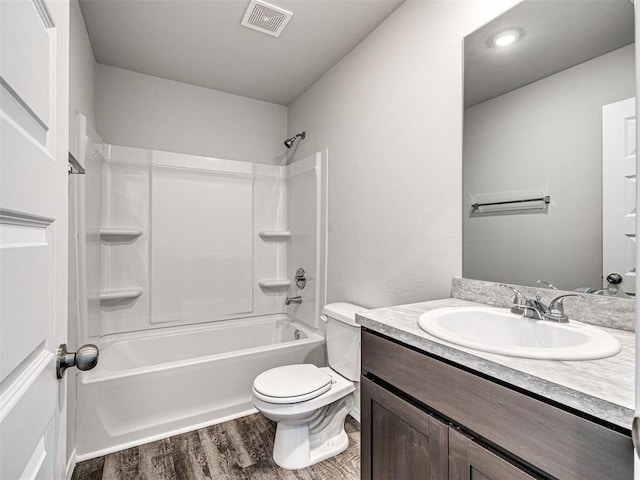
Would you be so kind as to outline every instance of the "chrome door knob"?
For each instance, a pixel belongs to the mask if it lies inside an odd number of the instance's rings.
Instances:
[[[61,344],[57,351],[56,362],[56,374],[58,379],[63,378],[66,369],[74,366],[78,368],[79,370],[84,371],[93,369],[98,364],[99,350],[95,344],[87,344],[80,347],[77,352],[68,352],[66,344]]]
[[[611,284],[619,284],[622,282],[623,278],[619,273],[610,273],[606,278],[607,282]]]

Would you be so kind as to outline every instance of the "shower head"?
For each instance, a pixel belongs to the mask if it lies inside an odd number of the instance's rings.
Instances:
[[[284,145],[288,148],[291,148],[295,142],[298,137],[305,140],[306,134],[305,130],[304,132],[299,133],[292,137],[284,141]]]

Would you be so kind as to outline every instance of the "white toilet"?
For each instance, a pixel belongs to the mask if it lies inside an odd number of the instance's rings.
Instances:
[[[324,306],[323,313],[327,320],[326,339],[329,367],[319,367],[309,364],[288,365],[267,370],[255,378],[253,385],[253,405],[268,418],[278,423],[274,444],[273,459],[279,466],[289,469],[304,468],[343,452],[348,446],[348,438],[343,426],[346,416],[356,405],[356,390],[360,374],[360,328],[355,319],[355,313],[364,308],[346,303],[335,303]]]

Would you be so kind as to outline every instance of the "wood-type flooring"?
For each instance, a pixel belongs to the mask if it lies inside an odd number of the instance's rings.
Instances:
[[[360,478],[360,436],[359,425],[349,415],[345,426],[350,442],[347,450],[339,455],[307,468],[298,470],[286,470],[277,466],[272,459],[273,442],[276,424],[260,414],[256,414],[230,421],[78,463],[71,480],[167,480],[242,479],[270,480],[275,479],[332,480],[356,480]]]

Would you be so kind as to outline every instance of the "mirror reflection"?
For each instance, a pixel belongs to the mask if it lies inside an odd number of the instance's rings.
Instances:
[[[635,154],[634,43],[633,4],[627,0],[584,1],[580,0],[550,1],[526,0],[465,38],[463,193],[463,277],[530,286],[541,280],[561,289],[624,296],[635,290]]]

